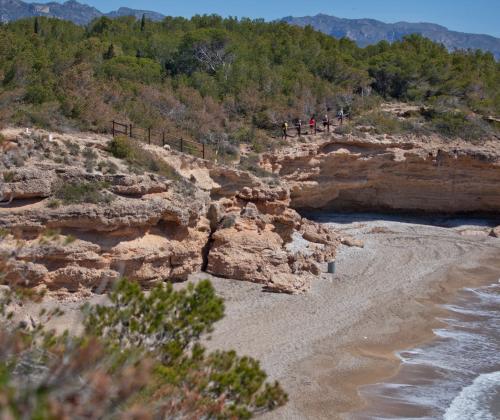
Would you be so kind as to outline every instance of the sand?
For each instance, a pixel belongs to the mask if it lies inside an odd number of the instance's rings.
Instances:
[[[365,249],[342,247],[337,262],[337,273],[332,277],[326,275],[316,282],[309,294],[298,296],[264,294],[258,286],[234,281],[211,279],[226,300],[226,317],[218,324],[209,344],[210,348],[236,349],[241,353],[259,358],[272,379],[278,379],[289,393],[290,401],[284,408],[265,416],[266,419],[329,419],[354,417],[348,414],[364,405],[357,392],[359,385],[377,382],[396,373],[400,363],[393,353],[433,338],[432,329],[438,325],[435,319],[441,309],[435,304],[448,300],[458,288],[497,281],[500,277],[500,240],[487,237],[488,228],[467,225],[465,221],[448,221],[453,227],[439,227],[416,223],[405,223],[401,220],[385,221],[366,215],[353,223],[338,216],[335,226],[365,242]]]
[[[207,345],[211,349],[235,349],[240,353],[259,358],[271,379],[278,379],[289,394],[290,402],[284,407],[263,417],[267,419],[329,419],[354,417],[351,413],[364,405],[358,394],[358,386],[379,381],[396,373],[399,363],[393,352],[432,339],[432,327],[437,326],[436,316],[441,311],[437,303],[447,301],[458,288],[497,281],[500,277],[500,240],[486,236],[489,230],[476,221],[404,219],[381,219],[380,215],[357,215],[353,221],[353,216],[325,217],[323,221],[332,220],[336,228],[365,242],[364,249],[342,247],[337,258],[337,273],[333,276],[325,274],[315,282],[309,293],[295,296],[265,293],[259,285],[210,277],[203,273],[193,276],[193,281],[209,277],[226,302],[226,317],[218,323]],[[78,308],[82,300],[62,303],[67,315],[56,326],[77,332],[81,324]],[[24,307],[22,313],[34,312],[35,307]],[[427,224],[431,222],[448,226],[440,227]],[[102,301],[103,297],[92,297],[92,301]],[[54,304],[48,300],[45,305]]]

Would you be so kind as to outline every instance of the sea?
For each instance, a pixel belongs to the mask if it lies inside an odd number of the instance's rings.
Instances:
[[[435,339],[423,345],[397,353],[402,364],[397,375],[383,382],[362,387],[359,392],[368,405],[356,418],[365,419],[427,419],[462,420],[500,420],[500,282],[489,286],[462,289],[452,303],[444,305],[447,315],[441,318],[442,326],[434,331]]]

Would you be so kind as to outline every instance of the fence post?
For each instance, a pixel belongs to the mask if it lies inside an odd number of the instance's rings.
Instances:
[[[130,124],[129,127],[129,137],[131,138],[133,137],[132,130],[132,124]]]
[[[206,144],[202,143],[202,154],[204,160],[205,158],[205,145]]]
[[[112,135],[114,139],[115,136],[115,122],[113,119],[112,124]]]
[[[150,146],[151,142],[151,129],[149,126],[148,131],[148,143]]]
[[[165,145],[165,131],[162,131],[162,147],[166,146]]]
[[[180,141],[180,150],[182,154],[183,152],[183,138],[181,138]]]

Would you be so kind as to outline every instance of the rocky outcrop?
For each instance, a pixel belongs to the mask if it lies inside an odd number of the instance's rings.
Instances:
[[[190,161],[159,148],[149,147],[149,151],[177,171],[182,179],[171,179],[151,173],[135,174],[126,165],[106,154],[106,138],[85,139],[54,136],[50,142],[41,135],[18,134],[8,154],[26,150],[22,166],[18,167],[10,155],[0,161],[0,172],[3,178],[0,187],[4,200],[14,200],[0,207],[0,232],[5,237],[0,242],[0,255],[11,256],[0,260],[8,281],[18,282],[28,287],[44,287],[58,292],[105,291],[117,279],[123,276],[137,280],[146,286],[159,281],[184,281],[192,273],[204,270],[216,276],[262,284],[267,290],[289,293],[304,292],[320,273],[320,263],[333,260],[340,240],[332,231],[306,220],[290,207],[290,192],[274,179],[264,180],[247,173],[201,161]],[[102,191],[90,201],[71,202],[58,193],[64,185],[93,185]],[[115,174],[91,169],[95,166],[114,168]],[[85,154],[76,153],[81,147],[85,147]],[[70,153],[76,155],[70,159],[62,159]]]
[[[500,238],[500,226],[497,227],[492,229],[490,233],[490,236],[497,238]]]
[[[289,192],[280,185],[268,185],[247,174],[232,170],[218,168],[210,172],[217,185],[212,191],[212,196],[218,199],[212,203],[208,213],[213,230],[207,262],[206,272],[222,277],[250,281],[262,284],[269,290],[278,292],[293,293],[308,290],[313,279],[321,273],[318,264],[334,259],[339,240],[335,234],[317,224],[307,221],[289,207],[290,199]]]
[[[297,209],[361,210],[393,210],[450,213],[481,212],[498,212],[500,207],[500,151],[497,142],[491,141],[478,146],[459,141],[451,142],[436,138],[373,136],[366,133],[361,137],[333,135],[328,138],[295,145],[272,154],[264,155],[261,163],[264,168],[279,175],[291,190],[291,206]]]

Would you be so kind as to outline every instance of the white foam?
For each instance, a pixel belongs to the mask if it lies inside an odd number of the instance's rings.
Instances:
[[[450,406],[446,411],[444,415],[444,420],[496,420],[495,415],[489,409],[490,404],[498,393],[500,388],[500,371],[494,373],[479,375],[470,386],[463,388],[459,395],[453,400]]]

